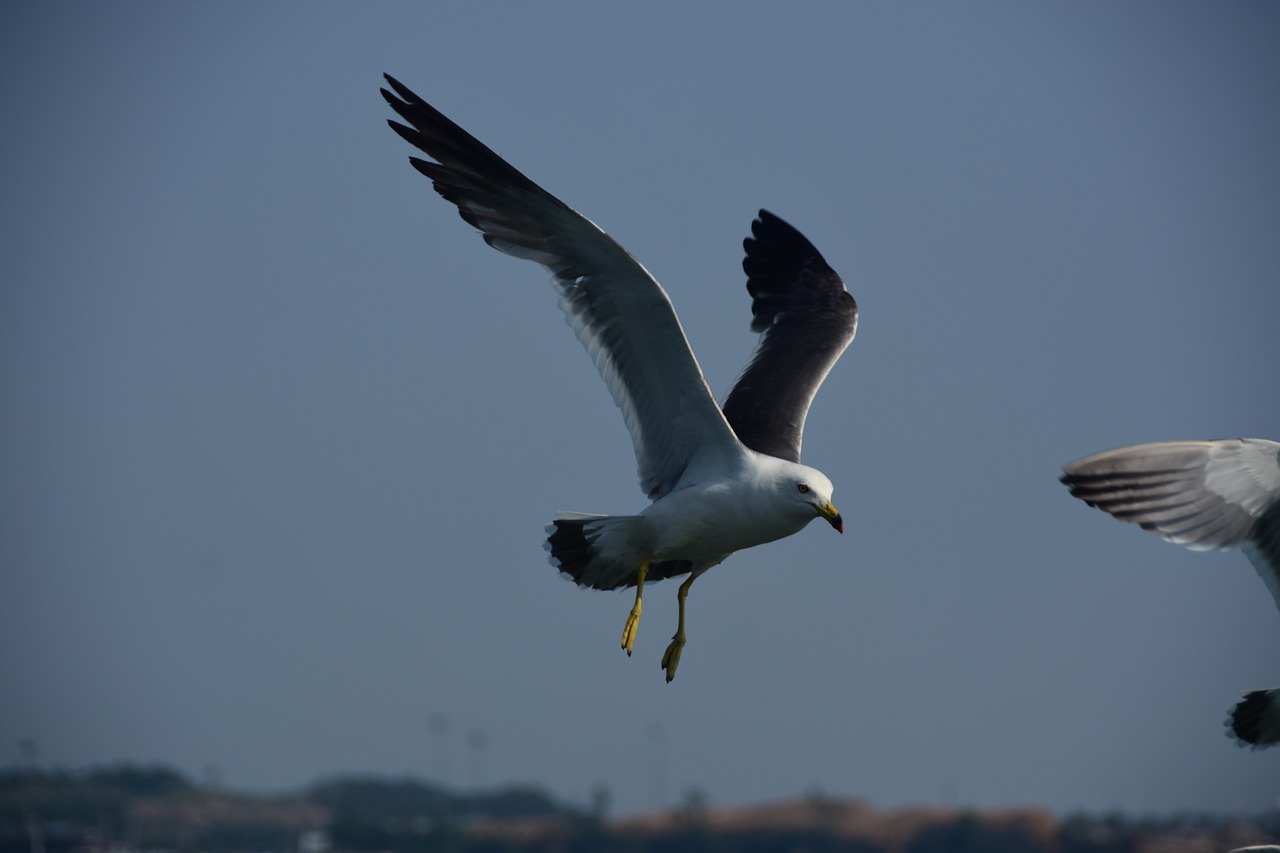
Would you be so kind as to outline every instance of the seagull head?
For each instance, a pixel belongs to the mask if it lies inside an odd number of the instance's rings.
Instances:
[[[803,465],[792,464],[786,485],[794,500],[805,506],[816,516],[822,517],[839,533],[843,534],[843,518],[831,500],[834,488],[830,480],[818,470]]]

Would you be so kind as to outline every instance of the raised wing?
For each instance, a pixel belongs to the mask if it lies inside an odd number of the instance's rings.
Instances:
[[[1213,441],[1162,442],[1118,448],[1068,464],[1061,479],[1074,496],[1122,521],[1135,523],[1172,541],[1195,550],[1242,548],[1264,580],[1280,609],[1280,443],[1258,439],[1230,439]]]
[[[785,221],[763,209],[752,225],[753,236],[744,240],[745,258],[742,265],[748,277],[747,288],[753,299],[751,331],[762,332],[757,348],[724,402],[723,413],[741,442],[757,452],[799,463],[804,424],[812,400],[834,363],[853,339],[857,328],[857,304],[840,279],[810,242]]]
[[[670,490],[697,455],[741,453],[741,448],[718,407],[692,352],[667,294],[642,265],[601,229],[534,183],[471,135],[389,75],[383,75],[393,91],[380,90],[388,103],[408,125],[388,121],[393,130],[436,162],[410,157],[411,165],[432,180],[436,192],[457,206],[461,218],[480,230],[489,246],[515,257],[535,261],[549,270],[568,321],[592,358],[622,412],[633,442],[642,489],[654,499]]]

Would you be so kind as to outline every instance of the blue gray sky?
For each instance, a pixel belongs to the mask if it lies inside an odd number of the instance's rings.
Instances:
[[[286,791],[338,772],[422,775],[465,787],[531,781],[575,803],[603,784],[622,814],[675,803],[697,788],[713,803],[752,803],[817,791],[876,803],[1043,804],[1057,810],[1268,809],[1280,798],[1280,750],[1251,754],[1226,739],[1221,722],[1242,689],[1280,685],[1280,617],[1243,555],[1188,553],[1077,503],[1056,480],[1062,462],[1123,443],[1179,438],[1280,437],[1275,324],[1280,312],[1280,7],[1264,3],[678,4],[157,4],[5,4],[0,11],[0,89],[6,124],[0,165],[0,765],[20,762],[19,739],[31,738],[48,765],[157,760],[249,790]],[[799,226],[843,276],[862,308],[859,335],[825,385],[809,417],[804,458],[834,480],[847,535],[817,523],[793,538],[736,555],[694,586],[680,677],[665,685],[658,662],[675,623],[675,584],[651,586],[634,658],[617,648],[629,595],[576,590],[545,563],[541,528],[556,510],[632,513],[644,505],[623,420],[559,313],[542,269],[490,251],[410,167],[376,88],[388,70],[627,246],[667,287],[713,389],[724,394],[753,346],[740,243],[760,206]]]

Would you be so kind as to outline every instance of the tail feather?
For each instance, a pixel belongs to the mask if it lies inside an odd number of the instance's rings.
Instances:
[[[1280,743],[1280,687],[1266,690],[1255,690],[1245,693],[1243,699],[1232,708],[1226,724],[1228,728],[1228,736],[1234,738],[1240,746],[1248,746],[1256,750]]]
[[[631,545],[632,533],[641,522],[641,516],[614,516],[577,513],[561,513],[545,528],[548,535],[544,546],[549,553],[549,562],[581,587],[609,590],[635,587],[639,566],[649,556]],[[690,561],[672,560],[653,563],[647,576],[647,583],[687,573],[693,568]]]

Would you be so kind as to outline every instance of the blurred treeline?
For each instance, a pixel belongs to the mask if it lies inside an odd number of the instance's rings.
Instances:
[[[555,853],[695,853],[827,853],[1156,853],[1214,853],[1249,844],[1274,843],[1280,838],[1280,809],[1261,815],[1073,816],[1063,819],[1041,809],[971,810],[935,807],[882,811],[860,801],[830,799],[819,795],[755,808],[712,808],[704,795],[691,791],[679,809],[614,821],[608,817],[608,791],[599,788],[586,808],[567,805],[531,785],[467,793],[416,780],[346,777],[326,780],[290,795],[256,795],[226,791],[212,779],[201,786],[168,767],[124,764],[75,772],[28,768],[0,770],[0,853],[426,853],[500,853],[520,851]]]

